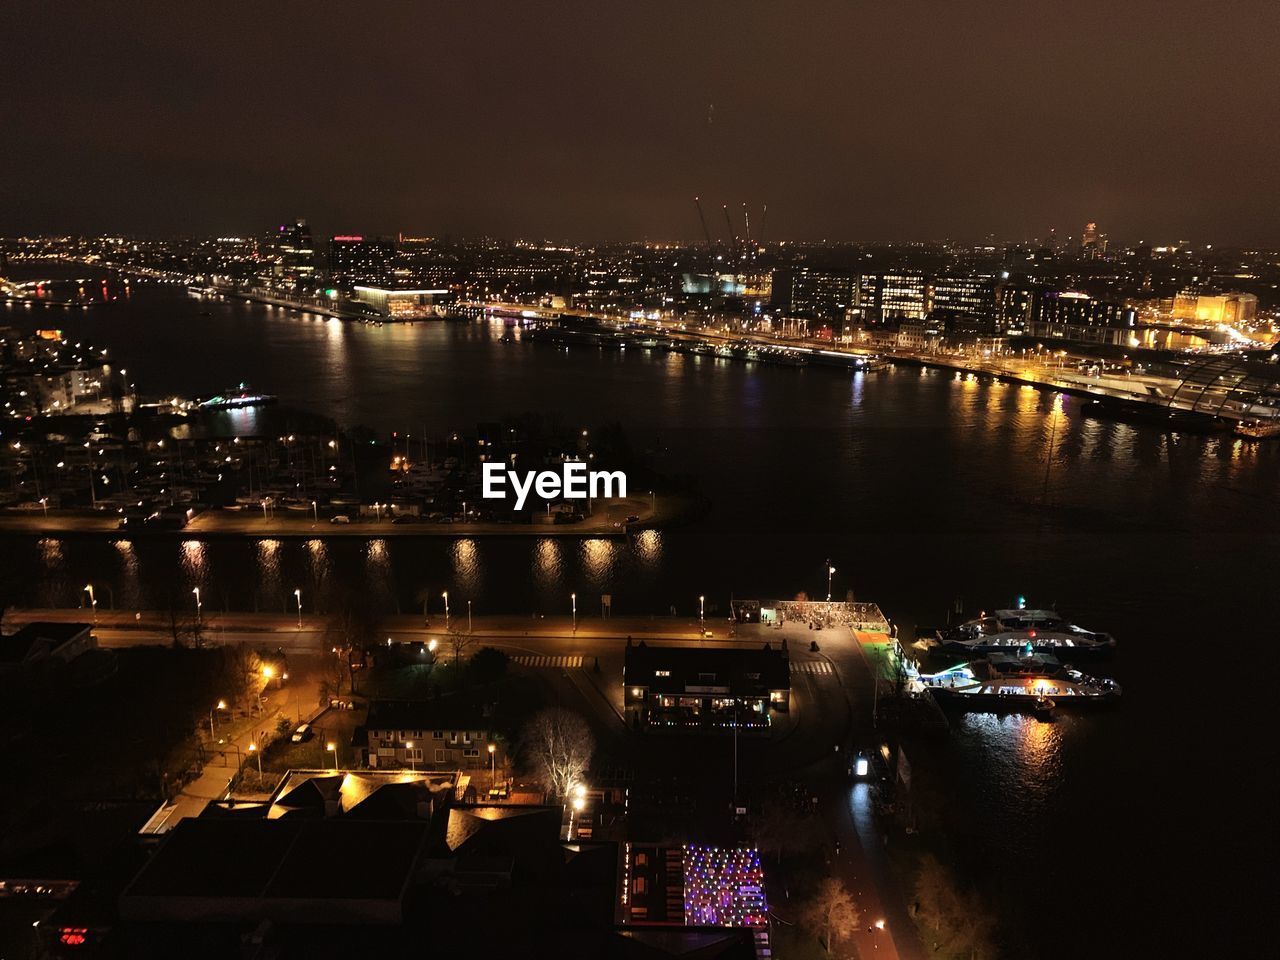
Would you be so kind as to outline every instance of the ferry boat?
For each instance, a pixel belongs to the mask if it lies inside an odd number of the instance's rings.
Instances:
[[[1043,713],[1055,707],[1095,706],[1116,701],[1121,695],[1121,687],[1114,680],[1089,676],[1070,666],[1061,664],[1053,656],[1033,654],[1020,656],[997,654],[985,660],[962,664],[935,674],[919,675],[911,679],[919,688],[928,690],[942,703],[975,710],[1026,710]]]
[[[261,406],[275,403],[278,398],[274,395],[254,393],[246,384],[240,383],[238,387],[225,390],[220,394],[199,403],[200,408],[210,410],[222,410]]]
[[[1115,646],[1115,639],[1107,633],[1088,630],[1067,621],[1053,610],[1017,608],[994,611],[992,615],[984,615],[949,630],[939,631],[936,646],[944,652],[970,656],[980,656],[993,653],[1025,651],[1037,653],[1084,655],[1098,655],[1111,652]]]

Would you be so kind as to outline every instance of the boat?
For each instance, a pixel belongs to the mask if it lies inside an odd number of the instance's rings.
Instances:
[[[254,393],[245,383],[241,383],[235,388],[230,388],[215,396],[199,402],[199,408],[210,410],[224,410],[268,405],[277,402],[278,398],[274,395]]]
[[[984,660],[959,665],[937,673],[912,677],[910,681],[920,689],[929,691],[942,703],[966,709],[1002,711],[1027,711],[1047,716],[1057,707],[1095,706],[1116,701],[1121,695],[1121,687],[1114,680],[1089,676],[1051,656],[1039,654],[1018,655],[996,654]]]
[[[1067,621],[1054,611],[1047,609],[1028,609],[1020,608],[995,611],[938,633],[937,648],[944,652],[973,657],[994,653],[1023,651],[1041,653],[1065,653],[1073,655],[1099,655],[1111,652],[1115,646],[1115,640],[1110,634],[1088,630]]]

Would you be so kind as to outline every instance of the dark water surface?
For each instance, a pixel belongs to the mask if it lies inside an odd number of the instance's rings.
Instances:
[[[634,540],[464,539],[172,543],[12,539],[2,562],[35,577],[33,602],[73,606],[86,579],[109,586],[117,607],[153,604],[160,581],[201,586],[207,608],[287,609],[296,586],[317,597],[335,577],[363,580],[388,610],[420,608],[422,595],[474,598],[477,611],[567,611],[568,595],[613,594],[615,613],[691,612],[697,599],[825,593],[825,558],[836,565],[835,593],[877,601],[895,622],[939,623],[954,597],[988,609],[1023,594],[1119,638],[1119,653],[1097,670],[1118,677],[1126,691],[1119,711],[1040,724],[1023,718],[969,717],[918,759],[947,777],[946,823],[965,871],[984,893],[1015,912],[1013,955],[1055,957],[1120,956],[1130,935],[1148,950],[1185,955],[1198,943],[1220,956],[1251,945],[1275,850],[1271,794],[1262,785],[1273,755],[1270,686],[1264,682],[1275,640],[1280,443],[1257,445],[1222,437],[1167,435],[1153,428],[1081,418],[1075,399],[903,367],[875,375],[765,367],[633,349],[617,353],[498,341],[504,330],[482,322],[373,327],[323,320],[263,307],[203,302],[142,291],[125,301],[51,316],[68,332],[107,346],[145,393],[209,394],[242,379],[281,397],[282,407],[313,410],[348,426],[440,434],[527,410],[590,427],[617,419],[664,474],[694,474],[713,508],[691,525],[645,534]],[[225,429],[250,432],[254,415],[241,413]],[[16,310],[0,323],[37,320]]]

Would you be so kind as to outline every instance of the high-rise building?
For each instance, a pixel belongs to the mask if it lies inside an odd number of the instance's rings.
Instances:
[[[923,319],[928,313],[927,291],[928,287],[924,274],[916,272],[884,273],[878,280],[878,306],[881,319]]]
[[[306,221],[300,219],[279,226],[267,239],[268,255],[271,259],[271,274],[276,278],[294,283],[312,278],[315,272],[315,252],[310,228]]]
[[[1033,336],[1127,346],[1136,326],[1136,311],[1124,303],[1096,299],[1084,293],[1068,291],[1043,291],[1035,298],[1028,332]]]
[[[388,285],[393,277],[393,265],[397,250],[396,242],[390,239],[352,235],[340,235],[330,238],[328,263],[330,281],[336,284],[360,284],[376,286]]]
[[[845,310],[853,303],[854,279],[852,274],[841,271],[820,270],[806,267],[794,269],[790,278],[790,309],[798,314],[820,318],[843,318]]]
[[[1106,252],[1107,240],[1106,234],[1100,233],[1096,222],[1087,222],[1081,237],[1080,250],[1082,254],[1088,257],[1100,257]]]
[[[974,275],[969,276],[941,276],[933,278],[928,285],[926,302],[927,312],[941,311],[954,316],[965,316],[993,329],[996,319],[996,279],[990,275]]]

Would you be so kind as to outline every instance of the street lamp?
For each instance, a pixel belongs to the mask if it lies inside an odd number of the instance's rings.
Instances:
[[[195,600],[197,623],[201,620],[201,613],[202,605],[200,591],[200,587],[195,587],[192,592],[194,593]]]
[[[833,575],[836,571],[828,560],[828,581],[827,602],[830,603],[832,599],[832,579]]]
[[[46,520],[48,516],[47,497],[43,497],[38,500],[44,511],[44,516]]]
[[[300,588],[296,588],[294,592],[297,608],[297,628],[300,630],[302,626],[302,616],[301,593]]]
[[[414,741],[405,741],[406,752],[411,764],[411,771],[416,771],[416,761],[413,755]]]
[[[326,744],[326,751],[333,752],[334,765],[333,769],[337,772],[338,768],[338,751],[337,744],[331,741]]]
[[[468,632],[469,634],[473,632],[472,610],[472,600],[468,599],[467,603],[468,621]]]
[[[256,754],[257,764],[259,776],[262,777],[263,773],[262,768],[261,753],[258,751],[256,743],[251,741],[248,745],[248,749],[250,753]]]
[[[700,625],[705,624],[705,595],[699,595],[700,611]]]
[[[573,630],[576,634],[577,621],[576,592],[571,594],[573,625]]]
[[[216,738],[214,721],[215,711],[227,709],[227,705],[225,700],[221,699],[210,709],[210,724],[211,740]]]
[[[488,745],[488,750],[491,760],[491,789],[495,786],[496,780],[496,746],[492,741]]]
[[[93,618],[96,624],[96,600],[93,584],[87,584],[84,589],[88,594],[90,598]]]
[[[446,622],[446,630],[449,630],[449,621],[450,615],[449,610],[448,591],[442,591],[442,597],[444,601]]]

